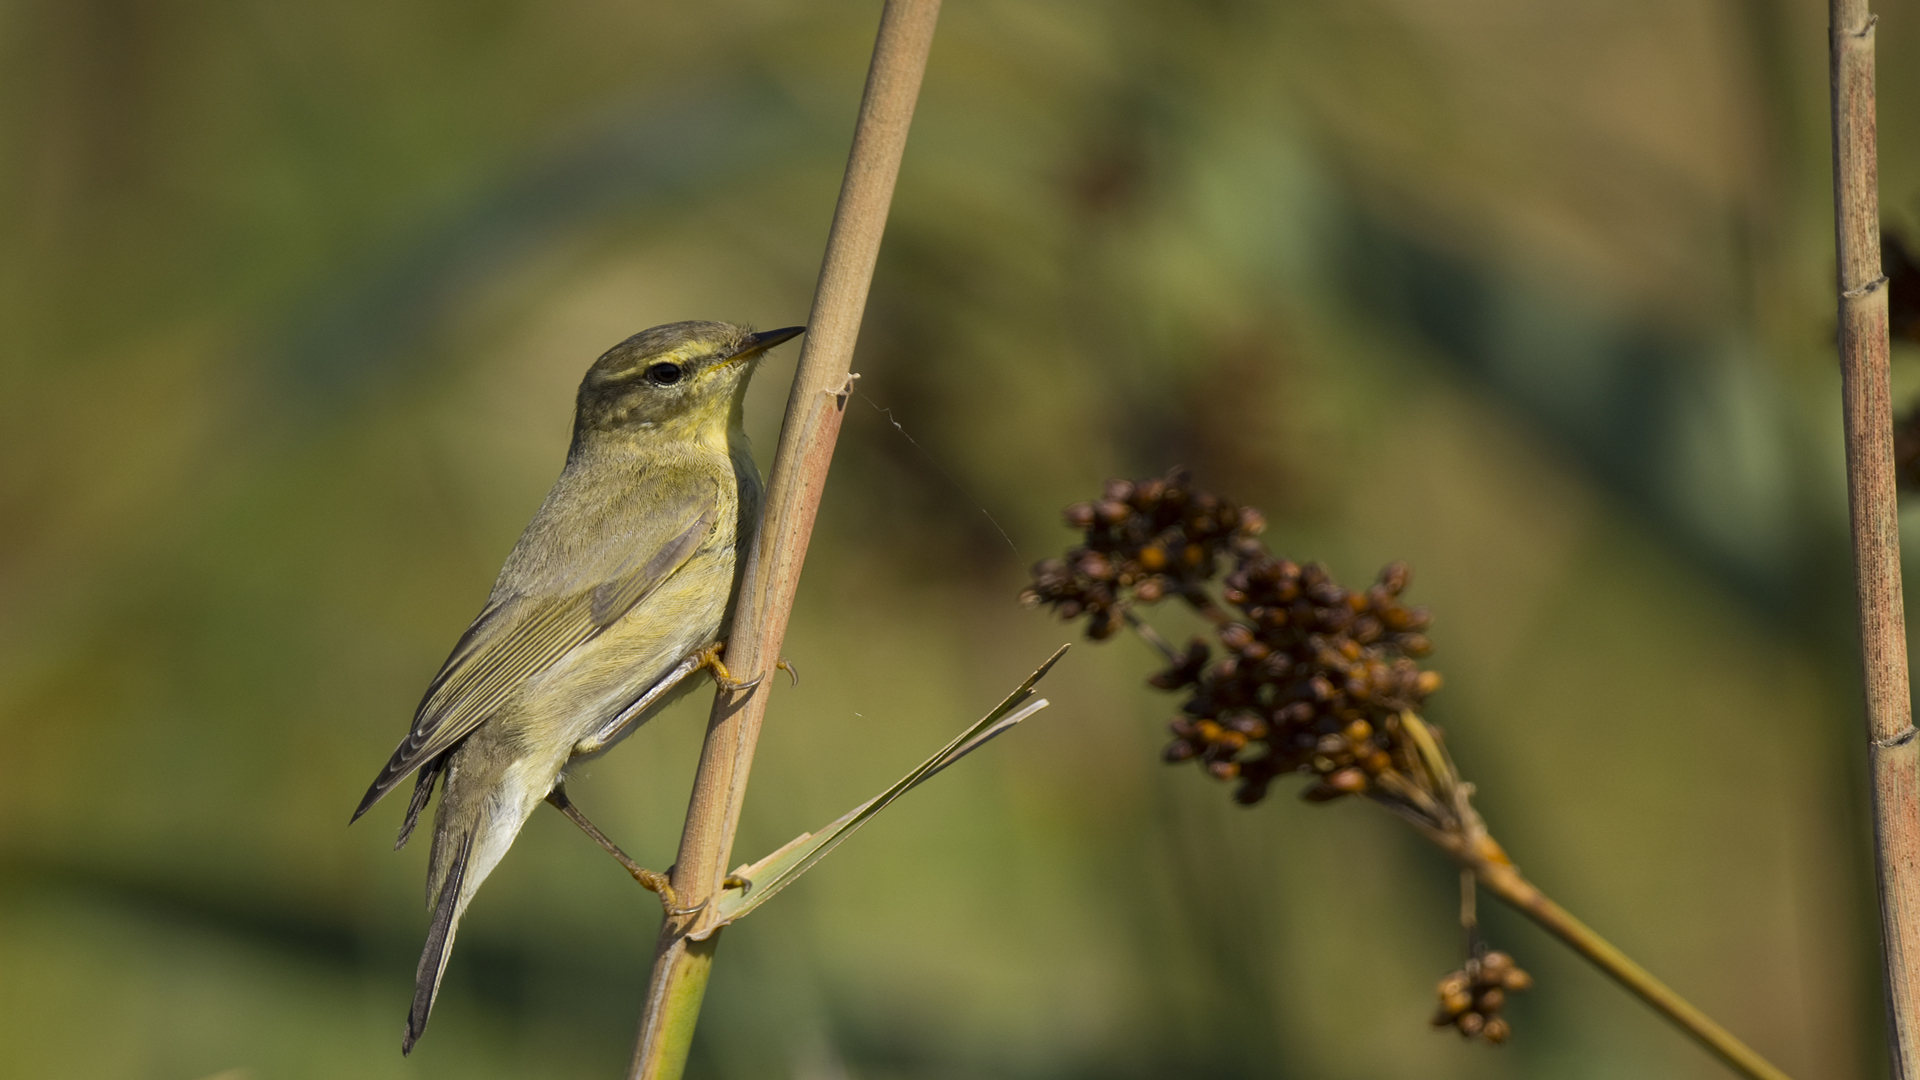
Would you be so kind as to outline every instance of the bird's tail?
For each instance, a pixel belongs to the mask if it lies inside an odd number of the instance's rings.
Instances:
[[[434,905],[431,925],[417,971],[415,992],[408,1017],[402,1045],[403,1056],[408,1054],[424,1032],[445,971],[460,917],[470,892],[465,887],[475,836],[474,831],[468,831],[459,839],[457,848],[453,848],[451,862],[440,875],[441,883]]]

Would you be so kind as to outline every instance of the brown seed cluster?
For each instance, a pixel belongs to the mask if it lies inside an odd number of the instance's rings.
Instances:
[[[1507,953],[1490,951],[1466,962],[1464,968],[1447,975],[1438,985],[1439,1006],[1431,1023],[1436,1027],[1455,1027],[1466,1039],[1481,1038],[1492,1044],[1504,1043],[1511,1035],[1511,1026],[1500,1014],[1509,995],[1532,987],[1532,977],[1517,966]]]
[[[1159,689],[1189,691],[1164,756],[1171,762],[1194,760],[1215,778],[1237,781],[1236,801],[1258,803],[1276,777],[1297,771],[1318,777],[1303,796],[1316,802],[1366,792],[1387,769],[1408,773],[1410,750],[1400,729],[1399,713],[1418,707],[1442,682],[1438,673],[1421,670],[1414,660],[1430,651],[1427,613],[1400,602],[1410,576],[1404,564],[1392,564],[1364,591],[1347,591],[1318,564],[1301,565],[1273,556],[1256,537],[1265,524],[1258,514],[1196,490],[1177,472],[1164,480],[1108,483],[1105,500],[1068,507],[1067,522],[1086,531],[1086,541],[1062,559],[1038,563],[1026,602],[1052,605],[1063,618],[1089,617],[1089,635],[1101,639],[1114,632],[1126,604],[1179,596],[1214,620],[1222,656],[1214,661],[1208,644],[1196,639],[1175,666],[1149,680]],[[1223,557],[1233,561],[1219,591],[1229,608],[1219,606],[1207,588]]]
[[[1222,554],[1242,555],[1265,552],[1255,537],[1266,527],[1262,515],[1194,489],[1187,474],[1177,470],[1165,478],[1137,482],[1109,480],[1101,500],[1070,505],[1064,513],[1069,524],[1085,533],[1084,543],[1068,551],[1064,558],[1043,560],[1033,568],[1034,582],[1021,596],[1029,606],[1049,604],[1063,620],[1087,616],[1087,634],[1096,640],[1108,638],[1118,629],[1124,611],[1131,602],[1153,603],[1172,595],[1188,595],[1215,576]]]
[[[1302,796],[1312,802],[1365,793],[1431,828],[1455,836],[1483,835],[1453,765],[1438,744],[1438,731],[1416,717],[1427,698],[1441,686],[1441,677],[1417,662],[1431,651],[1428,612],[1402,602],[1411,577],[1405,563],[1391,563],[1363,591],[1343,588],[1321,564],[1301,564],[1273,555],[1259,539],[1265,523],[1259,513],[1198,490],[1182,470],[1156,480],[1108,482],[1100,499],[1068,506],[1065,518],[1084,538],[1061,558],[1040,561],[1021,599],[1030,606],[1048,605],[1064,620],[1086,619],[1089,636],[1105,640],[1127,622],[1168,655],[1172,666],[1149,679],[1151,686],[1187,695],[1163,756],[1170,762],[1194,761],[1215,778],[1237,782],[1234,798],[1245,805],[1262,800],[1277,777],[1297,772],[1313,777]],[[1507,954],[1475,946],[1464,967],[1441,980],[1435,1024],[1496,1045],[1509,1039],[1512,1029],[1501,1013],[1508,995],[1530,988],[1532,980]],[[1129,608],[1180,599],[1212,623],[1215,641],[1195,639],[1179,654]],[[1476,943],[1470,892],[1463,896],[1462,920]]]
[[[1363,792],[1386,770],[1410,771],[1398,714],[1418,706],[1441,684],[1438,673],[1421,671],[1413,659],[1429,652],[1426,611],[1404,607],[1398,599],[1410,576],[1402,563],[1388,566],[1373,587],[1361,593],[1343,589],[1317,564],[1302,566],[1264,554],[1244,561],[1226,576],[1223,595],[1242,617],[1221,627],[1218,636],[1226,656],[1191,675],[1192,694],[1171,726],[1175,739],[1165,752],[1169,761],[1196,759],[1215,777],[1239,780],[1235,800],[1249,804],[1261,800],[1275,777],[1298,771],[1319,778],[1302,796],[1315,802]],[[1155,684],[1172,688],[1192,672],[1192,651],[1186,663],[1158,677]]]

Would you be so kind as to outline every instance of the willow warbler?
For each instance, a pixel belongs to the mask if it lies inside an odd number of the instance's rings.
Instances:
[[[664,877],[638,868],[573,809],[562,787],[570,763],[602,752],[694,683],[688,676],[703,668],[732,683],[717,654],[736,579],[736,551],[751,539],[760,513],[763,486],[742,427],[742,400],[751,374],[764,351],[803,332],[799,327],[758,333],[720,322],[683,322],[647,329],[612,348],[592,365],[580,386],[571,445],[560,477],[508,557],[486,603],[427,688],[411,728],[353,813],[356,820],[412,772],[417,780],[395,848],[404,845],[438,780],[445,783],[435,817],[427,890],[432,917],[401,1049],[408,1054],[425,1029],[462,913],[536,806],[552,801],[673,907]]]

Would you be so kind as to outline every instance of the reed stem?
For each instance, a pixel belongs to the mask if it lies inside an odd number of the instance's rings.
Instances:
[[[1878,200],[1874,70],[1875,22],[1865,0],[1830,0],[1830,45],[1839,334],[1847,468],[1863,668],[1892,1070],[1895,1080],[1920,1080],[1920,745],[1912,722],[1904,626],[1889,366],[1888,280],[1882,269]]]
[[[845,175],[830,232],[806,336],[784,419],[760,529],[743,569],[726,656],[729,667],[743,678],[766,676],[777,659],[847,400],[852,356],[940,5],[939,0],[886,0]],[[750,690],[717,690],[672,881],[684,905],[704,904],[720,893],[772,680],[764,679]],[[717,941],[711,904],[696,913],[663,922],[629,1075],[636,1080],[678,1080],[684,1070]]]

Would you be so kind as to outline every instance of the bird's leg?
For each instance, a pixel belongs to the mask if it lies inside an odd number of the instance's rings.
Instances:
[[[563,784],[557,784],[545,799],[618,861],[642,887],[658,895],[668,916],[673,917],[695,914],[704,907],[704,903],[688,908],[681,908],[668,876],[639,866],[579,811],[566,795]]]
[[[699,654],[695,653],[685,658],[637,699],[616,715],[596,732],[576,743],[572,750],[572,756],[590,755],[605,749],[626,727],[636,722],[649,707],[679,684],[682,680],[700,669]]]

